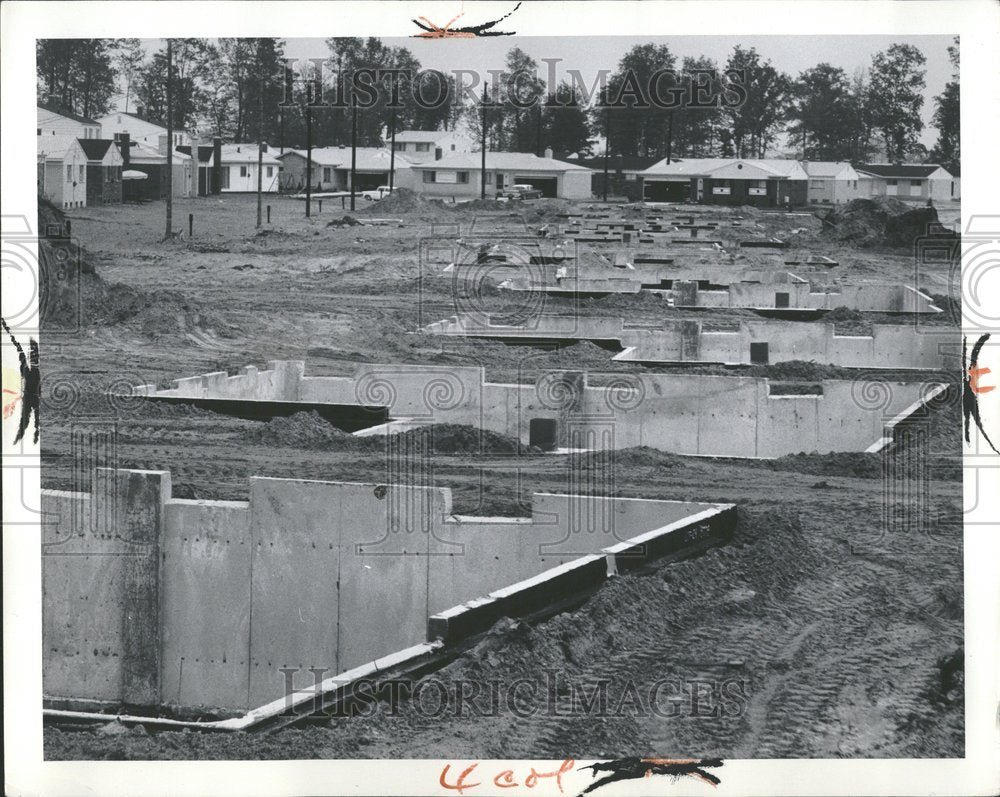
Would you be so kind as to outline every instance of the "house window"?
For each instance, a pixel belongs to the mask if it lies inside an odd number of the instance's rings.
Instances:
[[[270,179],[273,175],[273,167],[271,166],[267,166],[266,169],[266,176]]]
[[[406,152],[406,142],[396,142],[394,145],[394,150],[398,152]]]
[[[436,183],[436,172],[431,170],[427,170],[423,172],[423,183]]]
[[[914,179],[910,181],[910,183],[911,188],[915,188],[914,187],[918,188],[922,186],[922,180],[916,179]]]
[[[240,166],[240,177],[245,178],[248,176],[248,167],[244,165],[245,166]]]
[[[455,151],[457,145],[453,144],[452,143],[450,147],[451,151]]]
[[[825,188],[825,180],[812,180],[810,183],[810,187],[814,189],[821,189]]]
[[[72,179],[72,165],[70,164],[66,166],[66,181],[71,183]]]
[[[857,189],[857,180],[854,180],[853,183],[852,187],[855,189]]]
[[[457,182],[461,184],[467,184],[469,181],[469,171],[457,171]]]
[[[430,152],[430,143],[422,142],[424,143],[415,143],[415,152]]]
[[[332,167],[323,167],[323,182],[332,182]]]
[[[81,164],[79,167],[79,182],[81,183],[85,182],[85,165]]]
[[[889,186],[897,186],[897,180],[895,179],[887,179],[885,183]]]
[[[230,171],[231,171],[229,167],[225,167],[221,169],[221,188],[224,190],[230,188]]]
[[[712,188],[713,195],[731,195],[731,185],[729,180],[716,180]]]
[[[493,183],[493,172],[487,172],[486,175],[485,181],[487,185],[492,185]]]

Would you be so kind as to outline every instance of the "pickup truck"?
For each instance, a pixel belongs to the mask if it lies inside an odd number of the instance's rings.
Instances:
[[[387,184],[374,189],[368,190],[361,192],[361,196],[368,201],[375,201],[380,200],[392,193],[392,190]]]

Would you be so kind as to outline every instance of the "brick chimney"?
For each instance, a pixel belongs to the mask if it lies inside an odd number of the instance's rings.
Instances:
[[[123,161],[122,167],[123,171],[130,168],[130,147],[131,145],[129,133],[116,134],[117,143],[122,155]]]
[[[550,148],[546,148],[544,151],[544,158],[548,159],[552,159],[553,157],[553,150]]]

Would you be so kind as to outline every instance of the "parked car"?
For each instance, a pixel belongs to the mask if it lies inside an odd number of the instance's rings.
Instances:
[[[389,195],[393,190],[388,185],[384,185],[377,188],[364,191],[361,194],[364,199],[368,201],[375,201],[380,200]]]
[[[541,191],[536,189],[530,184],[515,184],[504,190],[498,192],[498,198],[515,199],[535,199],[542,198],[543,195]]]

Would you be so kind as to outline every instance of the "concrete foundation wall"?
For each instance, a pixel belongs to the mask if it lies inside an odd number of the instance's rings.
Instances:
[[[615,340],[626,350],[611,358],[617,361],[751,364],[751,343],[767,343],[768,363],[800,360],[855,368],[932,369],[947,368],[957,353],[958,334],[950,344],[947,335],[921,333],[911,325],[873,325],[870,336],[837,335],[835,323],[774,321],[744,321],[731,331],[706,330],[701,321],[665,321],[660,328],[626,325],[622,318],[563,315],[540,315],[519,326],[495,324],[479,315],[465,314],[430,324],[422,329],[423,333],[448,336],[487,337],[506,339]]]
[[[723,507],[715,504],[543,494],[534,496],[531,518],[471,518],[452,515],[450,490],[430,487],[339,483],[267,478],[251,478],[249,502],[172,499],[169,472],[97,470],[92,494],[43,490],[43,585],[44,693],[49,698],[241,711],[284,696],[286,668],[297,669],[296,684],[312,681],[307,668],[317,668],[326,678],[424,640],[428,616],[653,530]]]

